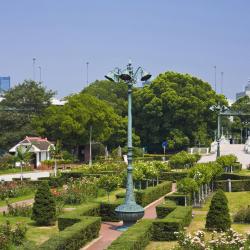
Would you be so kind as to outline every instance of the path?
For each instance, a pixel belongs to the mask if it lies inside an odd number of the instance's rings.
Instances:
[[[24,172],[23,174],[23,178],[30,178],[32,180],[37,180],[39,178],[44,177],[48,177],[50,176],[50,172],[48,171],[35,171],[33,172]],[[12,181],[13,178],[21,178],[21,173],[17,173],[13,174],[8,174],[0,175],[0,181]]]
[[[233,154],[237,156],[238,160],[242,165],[242,169],[246,169],[246,167],[250,162],[250,154],[245,153],[244,148],[245,145],[243,144],[221,144],[221,148],[220,146],[221,151],[221,155],[224,155]],[[216,159],[216,153],[208,155],[206,155],[202,156],[199,162],[204,162],[215,161]]]
[[[99,232],[100,237],[96,239],[91,242],[86,246],[81,249],[84,250],[101,250],[105,249],[116,239],[123,233],[119,231],[117,231],[117,227],[121,226],[123,222],[103,222],[101,225],[100,234]],[[156,218],[156,211],[155,207],[161,203],[166,195],[164,195],[164,196],[145,207],[145,213],[143,218],[148,218],[152,219]],[[173,183],[171,193],[176,191],[176,183]]]
[[[33,204],[34,200],[33,198],[31,199],[29,199],[25,200],[12,203],[10,204],[13,205],[22,205],[26,204],[29,205]],[[0,213],[1,213],[8,210],[7,206],[2,206],[4,207],[0,207]]]

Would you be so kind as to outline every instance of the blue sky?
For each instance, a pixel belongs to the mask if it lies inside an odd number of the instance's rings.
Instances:
[[[230,98],[234,98],[236,92],[242,90],[250,75],[250,1],[246,0],[125,0],[62,0],[58,1],[46,0],[37,1],[33,0],[0,0],[0,75],[10,75],[13,84],[33,77],[32,58],[36,57],[36,66],[42,66],[42,80],[47,87],[57,91],[60,97],[79,91],[86,86],[86,62],[89,61],[89,82],[103,78],[104,74],[116,66],[125,66],[129,58],[137,65],[141,65],[155,76],[161,72],[169,70],[192,74],[209,82],[214,86],[214,71],[213,66],[217,65],[217,84],[220,91],[220,72],[224,71],[224,93]],[[36,77],[38,81],[39,72],[37,68]]]

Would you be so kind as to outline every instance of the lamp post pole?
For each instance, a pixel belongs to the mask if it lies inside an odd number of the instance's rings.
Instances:
[[[122,71],[118,68],[108,73],[105,77],[109,80],[114,81],[118,81],[120,79],[126,82],[128,86],[128,114],[127,143],[128,149],[127,158],[128,160],[127,175],[126,192],[125,203],[119,206],[115,210],[117,215],[123,222],[124,226],[122,230],[127,228],[127,227],[143,217],[144,213],[144,208],[136,203],[134,193],[133,178],[132,174],[133,170],[132,161],[132,154],[133,156],[132,149],[132,90],[133,84],[137,83],[137,78],[140,72],[142,81],[146,81],[152,76],[146,72],[140,67],[134,72],[131,62],[130,61],[125,70]]]
[[[217,119],[217,127],[218,125],[217,130],[217,153],[216,158],[220,157],[220,134],[221,118],[220,113],[221,109],[219,105],[218,119],[217,117],[218,121]]]

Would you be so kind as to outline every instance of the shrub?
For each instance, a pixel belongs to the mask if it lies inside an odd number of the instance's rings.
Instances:
[[[131,227],[119,237],[114,241],[112,243],[108,248],[108,250],[143,250],[148,244],[151,238],[151,236],[152,220],[146,219],[144,219],[139,221]]]
[[[13,168],[15,165],[15,159],[13,155],[6,153],[4,154],[0,157],[0,170],[5,170],[11,168]]]
[[[181,193],[175,192],[175,193],[165,196],[165,200],[169,200],[173,201],[179,206],[185,206],[185,200],[186,198],[186,203],[189,204],[190,204],[191,200],[191,199],[190,195],[186,195]]]
[[[43,226],[53,225],[56,219],[56,206],[55,201],[50,191],[49,186],[47,182],[42,182],[37,191],[35,195],[35,199],[34,204],[32,210],[32,217],[31,217],[37,224],[38,225],[45,225]]]
[[[10,222],[8,221],[5,222],[7,223],[0,225],[0,249],[6,249],[6,250],[10,249],[10,246],[13,245],[17,246],[22,244],[25,238],[25,236],[27,229],[26,225],[20,223],[16,223],[16,224],[14,227],[10,225]]]
[[[216,159],[216,162],[219,164],[227,171],[230,170],[227,168],[232,167],[233,169],[233,171],[240,171],[242,167],[242,165],[238,162],[237,161],[237,157],[235,155],[231,154],[229,155],[225,155],[221,156]]]
[[[96,217],[79,217],[81,218],[76,218],[74,219],[79,219],[79,221],[74,221],[77,223],[74,223],[66,228],[58,234],[53,236],[48,240],[41,245],[40,245],[39,249],[50,250],[60,250],[65,249],[78,250],[88,242],[97,237],[98,237],[100,228],[101,222],[100,218]]]
[[[5,215],[15,216],[30,217],[32,212],[32,208],[31,205],[27,204],[11,204],[7,201],[6,201],[8,212],[7,210],[7,214],[5,211]]]
[[[120,199],[116,201],[111,203],[109,202],[102,202],[100,205],[100,215],[103,221],[120,221],[115,211],[116,208],[123,203],[123,199]]]
[[[172,184],[173,183],[165,181],[167,182],[162,182],[162,183],[154,187],[150,187],[144,190],[138,190],[136,193],[136,202],[140,205],[144,207],[152,202],[156,200],[162,196],[170,192],[172,188]]]
[[[100,204],[98,203],[88,203],[78,207],[78,208],[68,213],[62,214],[62,215],[58,217],[58,227],[60,231],[64,230],[65,228],[70,226],[79,221],[80,220],[79,217],[82,216],[92,216],[96,217],[100,216]]]
[[[181,172],[161,172],[160,176],[159,177],[160,180],[173,181],[177,181],[182,179],[188,176],[188,172],[187,171],[183,171]]]
[[[177,206],[175,210],[174,210],[170,213],[163,219],[157,219],[153,221],[152,235],[152,239],[158,241],[164,241],[175,240],[176,238],[175,232],[179,232],[183,230],[184,226],[188,226],[190,224],[192,217],[192,207],[183,207]]]
[[[245,180],[244,179],[240,180],[232,180],[231,183],[231,191],[234,192],[246,191],[250,191],[250,181],[249,179]],[[228,181],[226,180],[222,181],[217,181],[216,180],[215,185],[217,189],[222,189],[224,191],[229,191],[228,188]]]
[[[213,196],[211,202],[209,210],[206,219],[206,225],[205,227],[209,230],[225,231],[229,229],[231,225],[231,223],[228,205],[228,201],[223,191],[222,190],[218,190]]]
[[[159,219],[164,218],[170,213],[174,210],[175,210],[177,205],[176,204],[175,202],[170,200],[167,200],[161,204],[157,206],[156,207],[157,218]]]
[[[250,223],[250,206],[246,207],[242,207],[234,214],[233,218],[234,222],[241,223]]]
[[[186,152],[186,151],[182,151],[170,157],[169,161],[169,165],[170,167],[175,169],[188,168],[192,167],[199,159],[200,158],[196,155],[193,155]]]
[[[109,195],[112,191],[116,190],[121,183],[121,179],[117,176],[111,175],[102,175],[98,180],[98,186],[106,191],[108,195],[108,201],[110,201],[109,199]]]

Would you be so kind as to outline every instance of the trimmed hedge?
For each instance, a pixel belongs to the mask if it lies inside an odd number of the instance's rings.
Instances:
[[[140,250],[145,249],[151,239],[152,220],[148,219],[139,220],[136,224],[131,227],[119,237],[114,241],[112,243],[108,248],[108,250]]]
[[[188,207],[176,206],[178,207],[174,210],[163,219],[157,219],[153,221],[152,234],[152,240],[161,241],[165,241],[176,240],[176,236],[175,236],[174,232],[179,232],[183,230],[185,226],[189,225],[192,219],[192,207]]]
[[[60,250],[64,249],[77,250],[93,239],[98,237],[101,224],[101,219],[97,217],[81,217],[79,222],[78,222],[73,225],[69,226],[64,230],[53,236],[48,240],[41,245],[38,249],[51,250]]]
[[[66,213],[58,217],[58,227],[60,231],[64,230],[66,227],[70,226],[79,221],[79,217],[82,216],[100,216],[100,204],[98,203],[89,203],[78,207],[78,208],[68,213]]]
[[[181,206],[185,206],[185,197],[186,195],[187,202],[187,204],[190,204],[191,202],[191,196],[189,195],[187,195],[180,193],[176,192],[170,195],[165,196],[165,200],[169,200],[174,201],[177,205]]]
[[[106,202],[102,202],[100,205],[100,215],[103,221],[120,221],[117,216],[115,210],[115,208],[123,203],[123,199],[119,199],[114,202],[110,203]]]
[[[177,181],[182,179],[188,176],[188,172],[187,171],[184,171],[180,172],[162,172],[159,178],[160,180],[173,181]]]
[[[167,182],[163,182],[154,187],[150,187],[144,190],[138,190],[136,193],[136,202],[140,205],[144,207],[156,200],[162,196],[172,191],[172,182],[165,181]]]
[[[232,173],[225,173],[221,174],[218,178],[218,180],[228,180],[226,179],[236,180],[249,179],[250,181],[250,174],[249,176],[245,175],[243,175]]]
[[[165,202],[157,206],[156,207],[157,218],[159,219],[164,218],[170,213],[174,210],[175,210],[177,205],[176,204],[175,202],[170,200],[166,200]]]
[[[231,180],[231,191],[234,192],[246,191],[250,191],[250,179],[246,179],[244,180]],[[228,192],[228,182],[227,180],[223,180],[221,181],[216,181],[215,184],[216,189],[221,189],[226,192]]]

